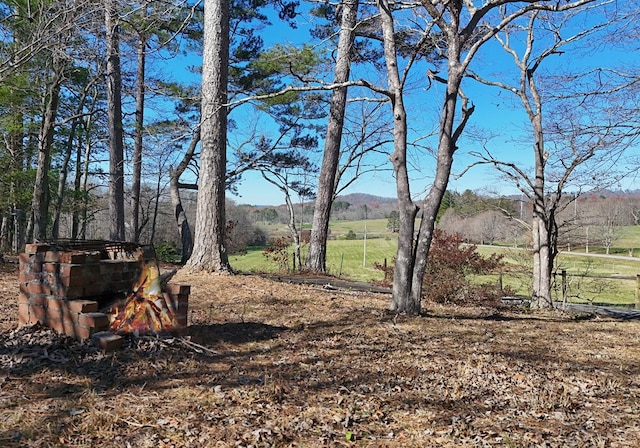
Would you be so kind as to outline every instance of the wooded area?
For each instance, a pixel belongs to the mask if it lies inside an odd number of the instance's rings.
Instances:
[[[559,215],[586,194],[613,186],[638,169],[634,151],[639,132],[637,3],[608,0],[542,1],[425,1],[418,4],[381,0],[373,4],[347,0],[343,3],[235,1],[224,0],[119,2],[17,0],[0,2],[0,59],[1,203],[0,245],[4,251],[19,252],[26,242],[62,238],[83,239],[95,214],[107,209],[109,220],[100,238],[155,243],[160,204],[169,191],[186,270],[230,272],[226,234],[234,224],[225,214],[225,191],[233,190],[249,170],[256,170],[282,191],[288,208],[290,233],[296,247],[297,265],[315,273],[325,272],[328,225],[333,202],[355,179],[370,172],[395,178],[398,209],[398,240],[391,309],[419,315],[432,237],[458,153],[474,156],[467,169],[486,164],[518,188],[531,213],[526,220],[502,209],[503,215],[520,220],[532,234],[534,306],[551,307],[551,274],[561,237]],[[469,131],[479,114],[486,114],[468,93],[480,87],[515,96],[503,104],[524,118],[517,131]],[[302,261],[294,197],[314,202],[308,259]],[[198,60],[191,80],[174,80],[156,70],[162,61],[185,55]],[[292,33],[310,17],[314,20],[307,43],[298,45],[272,37]],[[527,163],[495,151],[497,138],[512,141]],[[183,201],[197,188],[196,218],[189,221]],[[430,125],[417,129],[414,124],[430,108]],[[252,120],[257,116],[266,117],[269,127]],[[594,57],[616,53],[630,57]],[[416,161],[429,165],[416,170]]]

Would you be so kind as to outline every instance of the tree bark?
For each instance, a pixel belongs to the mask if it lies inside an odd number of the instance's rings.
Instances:
[[[418,233],[414,234],[416,217],[418,209],[411,199],[406,162],[407,119],[402,102],[403,94],[397,67],[391,11],[386,0],[379,1],[383,31],[386,63],[394,115],[394,152],[391,159],[394,166],[399,204],[399,236],[398,249],[394,271],[393,291],[391,309],[395,311],[416,314],[420,314],[424,276],[437,215],[447,188],[457,142],[474,108],[468,108],[466,98],[462,104],[462,116],[456,125],[456,114],[465,65],[461,60],[461,55],[464,38],[460,30],[461,3],[454,3],[445,7],[449,10],[448,22],[440,21],[440,25],[446,37],[448,66],[446,79],[437,79],[446,84],[446,88],[441,119],[437,155],[435,179],[422,205],[422,218]],[[441,18],[439,13],[432,7],[429,14]]]
[[[107,89],[109,145],[109,238],[113,240],[124,241],[125,237],[124,198],[124,151],[122,113],[122,77],[120,59],[120,52],[119,25],[115,0],[106,0],[105,5],[105,16],[107,63]]]
[[[228,0],[206,0],[204,7],[204,32],[201,119],[200,129],[201,137],[201,163],[198,187],[194,249],[186,265],[187,269],[194,271],[222,272],[231,273],[225,245],[225,191],[227,115],[227,98],[229,47],[229,9]]]
[[[59,101],[60,86],[62,78],[61,73],[62,69],[57,62],[54,62],[53,74],[46,99],[44,116],[40,132],[38,143],[38,156],[36,176],[34,186],[34,190],[32,212],[32,228],[34,240],[45,239],[47,230],[49,202],[50,197],[49,192],[49,171],[51,163],[51,150],[54,136],[55,124]]]
[[[136,98],[135,127],[133,158],[133,166],[130,208],[131,206],[131,219],[130,223],[132,238],[133,242],[139,242],[141,229],[139,221],[142,165],[144,118],[145,88],[146,42],[146,37],[143,32],[139,32],[138,36],[137,51],[137,65]]]
[[[415,314],[420,313],[420,300],[415,301],[411,293],[411,278],[414,266],[413,242],[415,225],[415,218],[418,210],[411,197],[408,171],[406,162],[407,148],[407,122],[406,113],[403,102],[403,89],[398,68],[393,17],[388,0],[379,0],[378,5],[381,17],[385,57],[388,81],[388,89],[392,107],[393,119],[393,130],[394,150],[390,157],[395,173],[399,212],[398,246],[395,265],[391,307],[393,311]]]
[[[326,272],[326,247],[328,235],[331,208],[335,195],[337,170],[340,159],[340,153],[347,96],[347,86],[333,90],[331,99],[323,159],[320,172],[311,233],[306,263],[306,268],[313,272]],[[355,27],[357,22],[358,0],[344,0],[343,5],[341,23],[334,77],[334,83],[343,83],[348,81],[350,72],[350,55],[355,35]]]
[[[191,143],[182,160],[176,168],[169,167],[170,181],[170,194],[176,222],[181,240],[181,263],[185,264],[190,257],[193,249],[193,237],[187,216],[182,204],[180,192],[180,178],[190,163],[195,153],[195,150],[200,140],[200,132],[199,129],[194,133]]]

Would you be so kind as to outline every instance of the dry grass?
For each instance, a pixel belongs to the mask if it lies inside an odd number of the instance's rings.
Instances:
[[[190,343],[177,339],[154,340],[149,337],[130,341],[124,351],[105,355],[42,330],[25,329],[16,337],[16,273],[4,272],[0,287],[0,446],[198,447],[203,446],[349,446],[400,447],[531,446],[640,447],[640,322],[556,314],[532,314],[484,308],[429,307],[427,315],[417,318],[388,315],[388,295],[326,289],[319,286],[281,283],[255,276],[179,275],[181,280],[192,285]]]

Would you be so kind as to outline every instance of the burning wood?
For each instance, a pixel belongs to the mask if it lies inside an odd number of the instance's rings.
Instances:
[[[156,265],[144,265],[138,280],[133,287],[132,291],[126,298],[123,303],[115,306],[107,313],[110,320],[110,330],[116,333],[132,333],[136,335],[148,333],[157,334],[176,330],[180,327],[176,321],[176,311],[172,306],[172,302],[168,294],[162,290],[163,279]]]

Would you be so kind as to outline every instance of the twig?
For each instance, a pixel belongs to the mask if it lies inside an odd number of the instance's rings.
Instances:
[[[218,353],[202,345],[196,343],[185,338],[179,338],[176,340],[178,340],[184,345],[190,348],[199,353],[203,353],[203,352],[212,356],[218,356]]]

